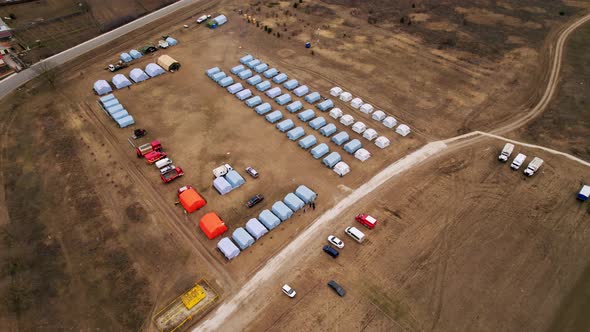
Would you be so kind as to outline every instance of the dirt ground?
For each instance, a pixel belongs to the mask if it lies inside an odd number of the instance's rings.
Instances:
[[[13,330],[64,329],[155,330],[150,316],[203,276],[225,297],[238,289],[258,268],[325,211],[386,166],[429,141],[464,131],[480,122],[491,128],[511,118],[513,107],[531,99],[528,93],[541,83],[527,73],[542,69],[541,46],[531,47],[526,43],[493,60],[472,54],[468,62],[455,49],[439,49],[406,32],[396,34],[351,16],[347,7],[334,10],[356,24],[345,31],[351,38],[330,49],[331,27],[311,50],[303,48],[304,37],[287,39],[264,32],[238,14],[243,2],[226,1],[222,3],[204,2],[152,24],[74,61],[59,72],[56,90],[39,81],[26,85],[0,106],[2,140],[0,226],[3,231],[0,256],[5,263],[0,270],[0,324]],[[585,253],[582,219],[588,212],[570,199],[587,171],[548,156],[542,174],[528,180],[494,161],[500,142],[490,140],[402,176],[336,221],[343,229],[360,206],[384,220],[361,247],[348,241],[341,258],[331,262],[314,247],[308,262],[290,272],[300,296],[293,303],[278,294],[276,285],[269,289],[269,303],[279,303],[250,329],[277,328],[351,326],[380,330],[411,329],[479,329],[536,328],[548,326],[561,301],[583,269],[570,253]],[[361,139],[374,156],[363,164],[318,135],[351,166],[352,172],[342,179],[203,74],[207,68],[218,66],[227,72],[248,52],[325,95],[336,84],[380,108],[414,129],[406,139],[381,126],[375,129],[393,141],[390,147],[383,151]],[[158,138],[173,161],[187,173],[183,178],[164,186],[156,169],[137,158],[127,140],[132,129],[120,129],[99,109],[91,88],[94,81],[114,76],[103,69],[124,51],[153,42],[166,33],[180,40],[177,46],[134,61],[124,74],[136,67],[143,68],[163,53],[180,61],[181,69],[114,93],[148,136],[144,141]],[[303,183],[318,193],[317,209],[298,213],[229,263],[198,228],[198,221],[205,212],[215,211],[225,220],[231,232]],[[244,175],[246,185],[222,197],[212,187],[212,168],[228,162]],[[175,204],[177,187],[191,183],[209,201],[205,208],[188,216]],[[339,303],[324,285],[328,276],[342,282],[355,302],[335,307],[335,314],[316,309]],[[193,23],[203,13],[226,13],[230,22],[214,31]],[[245,200],[261,192],[267,199],[251,210],[244,207]],[[337,100],[337,106],[368,124],[374,121]],[[262,175],[254,181],[242,169],[253,165]],[[270,104],[310,132],[310,128],[273,102]],[[547,22],[547,29],[557,29],[567,18]],[[304,16],[320,25],[330,16]],[[514,294],[522,294],[517,305],[506,305]],[[534,320],[538,307],[547,315]],[[301,310],[284,310],[297,302]],[[377,253],[387,243],[387,256]],[[581,231],[572,235],[575,222]],[[486,284],[492,284],[501,291],[492,291]],[[498,212],[507,203],[510,209]],[[490,218],[500,212],[503,218]],[[547,292],[532,292],[539,287]]]
[[[559,309],[580,278],[585,278],[587,262],[578,258],[589,252],[587,223],[590,207],[576,200],[575,195],[582,181],[590,179],[590,173],[586,167],[533,150],[516,148],[529,155],[539,155],[547,161],[541,172],[528,179],[519,171],[511,171],[509,165],[500,163],[495,159],[503,143],[496,140],[487,140],[472,147],[462,149],[431,162],[389,183],[335,219],[331,226],[333,230],[317,236],[322,239],[300,253],[306,259],[277,275],[276,283],[268,285],[263,309],[258,308],[269,319],[256,319],[248,329],[277,331],[298,329],[319,330],[472,330],[487,331],[510,330],[544,330],[560,319]],[[368,212],[381,221],[373,231],[361,227],[368,239],[360,245],[344,234],[343,229],[350,225],[360,226],[352,219],[358,212]],[[340,237],[346,244],[335,261],[320,250],[330,233]],[[332,278],[346,289],[347,295],[341,299],[325,285]],[[292,300],[281,294],[279,289],[282,283],[289,283],[299,294]],[[563,322],[570,324],[584,315],[580,313]],[[575,329],[579,331],[588,329],[587,320]]]

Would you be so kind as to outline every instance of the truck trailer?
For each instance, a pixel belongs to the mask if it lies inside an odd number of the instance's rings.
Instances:
[[[504,162],[506,162],[509,158],[514,149],[514,145],[510,143],[506,143],[499,156],[498,157],[499,161]]]
[[[519,153],[514,159],[511,165],[511,167],[513,170],[517,170],[519,169],[526,159],[526,155]]]
[[[155,151],[161,151],[162,147],[162,146],[159,140],[153,140],[155,141],[138,146],[136,149],[137,156],[140,157],[144,156],[149,153]]]
[[[525,170],[524,169],[524,174],[528,176],[531,176],[535,174],[539,169],[542,165],[544,161],[540,158],[539,157],[535,157],[529,164]]]

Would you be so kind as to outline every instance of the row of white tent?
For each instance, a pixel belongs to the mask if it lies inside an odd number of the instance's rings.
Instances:
[[[350,92],[343,91],[343,89],[339,87],[333,87],[330,91],[330,95],[337,97],[344,102],[350,102],[351,107],[360,111],[365,114],[371,115],[371,118],[382,123],[386,128],[392,128],[397,125],[397,121],[394,117],[386,115],[384,111],[380,110],[375,110],[373,106],[368,103],[364,103],[362,99],[358,97],[354,98]],[[396,133],[404,137],[408,135],[411,131],[408,125],[404,124],[400,124],[396,129]],[[335,108],[335,115],[339,112],[341,117],[341,109]]]
[[[292,217],[294,213],[300,210],[307,204],[314,202],[317,197],[317,194],[304,185],[299,185],[295,191],[286,195],[283,200],[276,201],[272,206],[270,210],[266,209],[261,212],[257,218],[252,218],[242,227],[237,228],[232,234],[231,240],[227,237],[222,238],[217,245],[218,248],[228,260],[233,259],[238,256],[240,252],[248,248],[270,231],[277,227],[278,225]]]
[[[116,97],[112,93],[104,96],[100,97],[98,101],[101,108],[118,124],[120,128],[124,128],[134,124],[135,123],[134,119],[122,105]]]
[[[138,83],[160,75],[165,73],[164,69],[155,63],[151,63],[146,66],[145,71],[139,68],[135,68],[130,71],[129,75],[131,79],[127,78],[124,74],[117,74],[113,77],[111,81],[113,86],[117,89],[121,89],[132,85],[133,82]],[[104,95],[112,92],[113,91],[110,84],[105,80],[99,80],[94,83],[94,90],[96,94],[100,95]]]

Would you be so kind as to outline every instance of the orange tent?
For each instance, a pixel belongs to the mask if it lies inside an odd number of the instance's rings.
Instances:
[[[206,201],[200,196],[194,188],[190,188],[179,194],[179,198],[180,202],[187,212],[191,213],[201,208],[206,205]]]
[[[213,212],[209,212],[202,217],[200,221],[199,225],[201,229],[210,240],[224,233],[228,228],[217,214]]]

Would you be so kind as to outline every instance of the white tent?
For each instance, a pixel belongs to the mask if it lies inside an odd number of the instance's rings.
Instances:
[[[219,241],[217,245],[218,249],[222,252],[227,259],[230,260],[234,258],[239,255],[240,251],[238,247],[229,239],[229,238],[225,237]]]
[[[132,80],[137,83],[149,79],[149,77],[143,70],[139,68],[132,69],[129,75]]]
[[[363,104],[363,103],[362,99],[358,98],[354,98],[351,102],[351,106],[356,109],[360,108]]]
[[[332,118],[336,119],[340,118],[343,114],[342,110],[338,108],[333,108],[329,113],[329,114]]]
[[[330,95],[335,96],[333,97],[337,97],[344,91],[339,87],[333,87],[330,91]]]
[[[367,128],[367,127],[363,122],[359,121],[352,126],[352,130],[357,133],[360,134],[362,134]]]
[[[99,80],[94,83],[94,87],[93,87],[95,91],[98,95],[103,95],[112,92],[112,89],[106,80]]]
[[[373,139],[377,138],[378,134],[374,129],[370,128],[365,131],[364,130],[363,137],[366,139],[370,141],[375,140]]]
[[[384,126],[388,128],[392,128],[396,126],[397,124],[397,120],[391,116],[387,116],[382,122]]]
[[[386,118],[386,114],[383,111],[379,110],[377,111],[376,111],[372,114],[372,118],[377,121],[382,121]]]
[[[369,159],[371,156],[370,152],[363,148],[361,148],[355,152],[355,158],[361,161],[365,161]]]
[[[352,125],[354,123],[354,119],[351,115],[347,114],[345,115],[343,115],[340,119],[340,121],[343,125],[348,126]]]
[[[350,172],[350,168],[349,165],[342,161],[340,162],[339,162],[334,166],[333,171],[339,175],[341,177],[342,177]]]
[[[367,103],[368,104],[364,104],[360,107],[360,111],[366,114],[370,114],[372,113],[374,109],[372,105]]]
[[[406,136],[409,134],[410,134],[411,130],[410,130],[409,126],[408,126],[404,124],[400,124],[396,129],[396,133],[397,133],[400,135],[405,137]]]
[[[352,94],[348,92],[342,92],[339,96],[340,100],[341,100],[345,102],[350,102],[352,99]]]
[[[150,77],[154,77],[165,73],[164,69],[158,65],[154,63],[150,63],[146,66],[145,71]]]
[[[122,74],[118,74],[113,77],[112,82],[118,90],[129,86],[133,84],[132,83],[127,77]]]
[[[380,148],[383,149],[390,145],[390,140],[383,136],[379,136],[375,141],[375,145]]]

